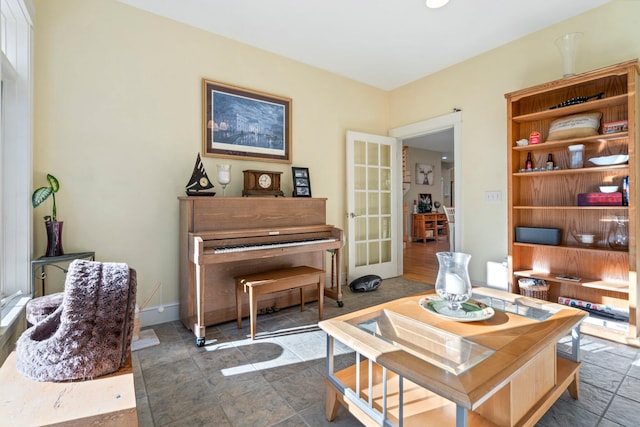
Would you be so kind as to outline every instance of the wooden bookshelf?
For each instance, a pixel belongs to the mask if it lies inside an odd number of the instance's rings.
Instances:
[[[638,59],[565,78],[507,94],[508,210],[509,240],[508,244],[509,284],[512,292],[519,293],[518,279],[525,277],[545,280],[550,286],[550,299],[555,303],[560,296],[606,305],[629,311],[629,319],[624,328],[593,327],[584,321],[582,332],[633,345],[640,346],[640,297],[638,293],[637,267],[640,263],[637,242],[639,220],[637,181],[639,174],[637,151],[639,101],[636,94],[640,69]],[[571,114],[602,112],[601,123],[628,120],[628,131],[589,136],[546,142],[551,122]],[[598,192],[600,185],[619,185],[622,192],[622,179],[628,175],[630,189],[628,206],[578,206],[577,194]],[[563,231],[560,245],[543,245],[515,241],[515,227],[559,228]],[[613,216],[628,222],[629,250],[614,250],[608,242]],[[576,169],[569,168],[570,155],[568,146],[581,143],[585,146],[584,167]],[[629,154],[628,163],[597,167],[587,159],[616,154]],[[603,91],[603,98],[551,110],[550,107],[572,98],[592,95]],[[518,147],[516,141],[528,138],[532,131],[540,131],[542,143]],[[575,232],[595,234],[594,245],[585,246],[574,238]],[[526,157],[530,151],[534,161],[534,171],[523,171]],[[550,152],[557,168],[553,170],[542,169]],[[578,276],[579,282],[557,279],[559,275]]]

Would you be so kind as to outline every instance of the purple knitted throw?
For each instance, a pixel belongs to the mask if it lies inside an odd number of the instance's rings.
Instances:
[[[123,364],[130,350],[135,311],[136,282],[136,272],[123,263],[104,263],[91,261],[77,260],[70,264],[65,284],[64,297],[61,305],[52,313],[22,334],[16,345],[18,371],[25,377],[39,381],[59,381],[89,379],[117,371]]]

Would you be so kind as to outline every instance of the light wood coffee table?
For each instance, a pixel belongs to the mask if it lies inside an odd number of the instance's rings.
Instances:
[[[582,310],[486,288],[474,288],[474,298],[492,307],[496,314],[482,321],[463,322],[446,319],[422,307],[419,301],[436,296],[429,294],[408,297],[320,322],[320,327],[327,333],[326,418],[333,421],[341,404],[366,425],[389,425],[533,426],[567,388],[573,398],[578,399],[580,322],[588,315]],[[335,371],[335,355],[355,350],[355,359],[350,367]],[[558,341],[567,338],[569,350],[559,351]]]
[[[17,356],[15,351],[10,354],[0,370],[0,426],[86,426],[93,425],[105,427],[138,426],[133,367],[130,354],[122,367],[116,372],[89,380],[81,381],[51,382],[40,382],[25,378],[17,371],[16,364]]]

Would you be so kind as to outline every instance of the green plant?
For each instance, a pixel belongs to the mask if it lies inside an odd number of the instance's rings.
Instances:
[[[51,195],[53,199],[53,204],[52,215],[48,215],[44,217],[46,222],[57,221],[57,213],[56,204],[55,193],[57,193],[60,187],[59,181],[51,174],[47,174],[48,187],[41,187],[35,190],[32,196],[32,204],[35,209],[37,207],[41,204]]]

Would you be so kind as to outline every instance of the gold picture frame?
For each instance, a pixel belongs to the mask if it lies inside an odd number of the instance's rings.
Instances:
[[[203,156],[267,161],[272,162],[291,163],[292,127],[291,119],[292,113],[292,99],[247,89],[209,80],[203,78]]]

